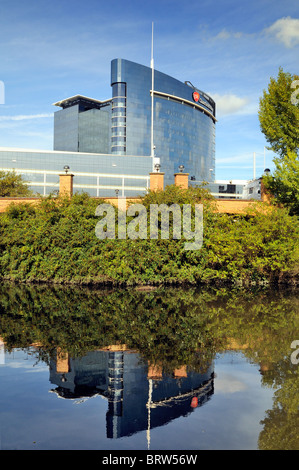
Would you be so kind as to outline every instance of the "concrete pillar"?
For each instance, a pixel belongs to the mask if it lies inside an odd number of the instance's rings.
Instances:
[[[67,173],[63,174],[60,174],[59,177],[59,195],[62,195],[72,197],[73,193],[73,179],[74,175],[72,174]]]
[[[179,368],[174,370],[174,377],[177,378],[187,377],[187,369],[185,365]]]
[[[152,172],[154,173],[150,173],[150,189],[151,191],[164,190],[164,173],[156,172]]]
[[[174,174],[175,182],[175,186],[179,186],[183,189],[188,189],[188,181],[189,173],[183,173],[179,172],[181,173],[176,173]]]
[[[63,351],[59,348],[57,348],[56,365],[56,372],[59,373],[68,373],[69,371],[69,357],[68,353]]]
[[[153,365],[149,364],[148,367],[148,371],[147,378],[150,379],[158,380],[162,379],[162,367],[159,365]]]
[[[129,349],[126,344],[116,344],[114,345],[110,345],[106,347],[99,349],[105,351],[117,352],[121,351],[125,351]]]

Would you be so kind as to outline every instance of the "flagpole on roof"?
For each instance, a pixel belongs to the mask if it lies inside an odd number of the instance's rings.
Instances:
[[[153,47],[153,38],[154,28],[154,24],[152,21],[152,32],[151,53],[151,64],[152,74],[152,78],[151,105],[151,153],[153,165],[153,170],[154,168],[154,68]]]

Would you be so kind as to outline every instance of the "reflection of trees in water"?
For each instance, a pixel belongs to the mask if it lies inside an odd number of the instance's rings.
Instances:
[[[298,431],[299,427],[298,404],[297,402],[297,411],[293,413],[289,413],[287,408],[279,406],[274,406],[273,409],[266,412],[266,418],[260,422],[264,427],[260,434],[258,443],[261,450],[299,450],[299,442]],[[291,396],[298,395],[298,379]]]
[[[264,429],[260,436],[259,448],[280,448],[298,447],[298,366],[290,367],[291,341],[298,339],[299,303],[296,294],[260,290],[256,292],[244,290],[211,289],[207,290],[166,288],[148,291],[133,289],[113,291],[82,288],[31,286],[20,286],[4,285],[0,292],[0,335],[4,340],[8,349],[14,347],[25,348],[34,342],[42,345],[38,350],[38,358],[49,363],[51,355],[57,347],[75,357],[85,355],[88,351],[106,347],[112,344],[125,344],[128,348],[138,350],[142,359],[147,361],[153,366],[162,367],[167,373],[184,365],[199,372],[212,360],[215,354],[228,348],[240,350],[252,362],[259,364],[264,386],[273,387],[275,391],[273,410],[268,411],[263,423]]]
[[[260,434],[259,439],[259,448],[265,450],[277,449],[278,450],[299,450],[299,401],[298,397],[299,383],[299,372],[298,365],[292,365],[290,362],[290,357],[286,356],[276,365],[276,374],[273,370],[263,376],[263,383],[268,384],[274,388],[274,397],[272,410],[267,410],[265,418],[260,422],[263,426],[263,430]]]

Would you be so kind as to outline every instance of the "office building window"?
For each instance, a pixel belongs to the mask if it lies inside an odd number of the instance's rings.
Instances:
[[[118,82],[112,85],[112,103],[111,136],[111,153],[118,154],[126,154],[126,83]]]

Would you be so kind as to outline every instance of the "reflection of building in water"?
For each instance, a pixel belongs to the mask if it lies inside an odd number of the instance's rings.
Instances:
[[[174,371],[172,376],[163,374],[162,370],[158,367],[152,367],[143,361],[137,352],[121,350],[117,351],[105,350],[92,351],[82,358],[69,358],[58,351],[57,360],[50,363],[50,381],[58,386],[55,391],[60,397],[82,399],[98,394],[107,398],[108,402],[107,423],[107,437],[116,438],[130,435],[137,432],[160,426],[178,417],[187,415],[197,406],[203,405],[213,393],[213,365],[209,364],[205,373],[188,372],[186,366]]]

